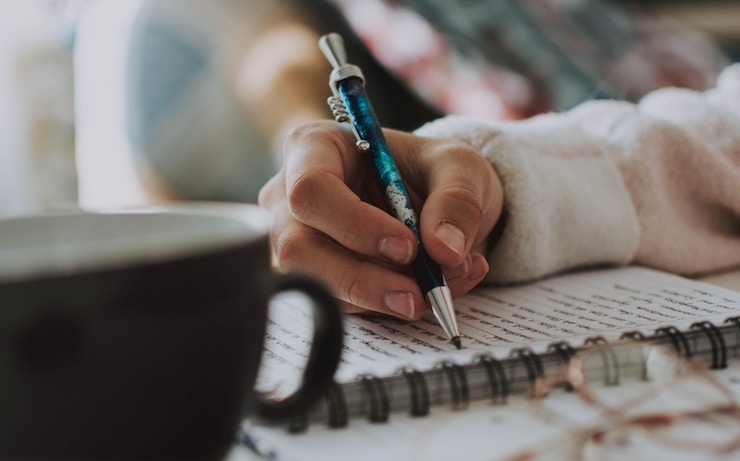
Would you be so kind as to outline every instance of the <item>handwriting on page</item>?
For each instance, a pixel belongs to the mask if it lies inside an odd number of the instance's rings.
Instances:
[[[669,323],[678,327],[694,321],[698,318],[721,321],[740,307],[736,302],[717,293],[686,287],[682,279],[636,268],[573,274],[546,280],[523,287],[478,290],[460,299],[456,305],[466,326],[464,332],[489,345],[503,341],[516,344],[558,339],[572,340],[604,333],[608,339],[616,339],[622,332],[634,329],[644,330]]]
[[[609,340],[617,339],[624,331],[639,330],[647,334],[657,327],[670,324],[680,329],[686,328],[698,318],[720,322],[740,309],[740,305],[715,287],[702,290],[703,284],[685,284],[685,279],[645,269],[631,267],[570,274],[520,286],[477,289],[456,301],[458,321],[467,351],[452,351],[446,336],[429,311],[418,322],[408,322],[381,316],[345,316],[344,352],[337,379],[353,379],[360,373],[389,374],[402,365],[424,368],[444,359],[465,362],[481,350],[505,352],[519,346],[543,348],[552,341],[565,340],[576,346],[586,338],[600,335]],[[310,310],[301,297],[285,297],[275,302],[272,309],[261,378],[285,376],[287,369],[300,370],[305,361],[311,334]]]

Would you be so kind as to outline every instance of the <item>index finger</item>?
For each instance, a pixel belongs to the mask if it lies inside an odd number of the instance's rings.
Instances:
[[[391,216],[383,209],[385,202],[374,179],[374,175],[362,153],[356,149],[353,137],[349,130],[337,123],[328,121],[305,125],[293,131],[286,139],[284,147],[285,190],[290,211],[297,220],[327,235],[348,249],[367,256],[405,265],[412,260],[416,252],[415,236],[405,225]]]

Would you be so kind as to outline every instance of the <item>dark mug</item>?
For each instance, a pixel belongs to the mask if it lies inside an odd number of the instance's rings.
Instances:
[[[0,219],[0,458],[177,458],[220,459],[232,445],[239,423],[245,416],[256,415],[268,420],[288,419],[300,415],[316,402],[330,384],[339,359],[342,336],[341,316],[330,293],[307,276],[272,272],[268,240],[269,220],[265,211],[254,205],[203,203],[188,203],[150,208],[96,212],[78,210],[33,216]],[[260,364],[270,298],[284,290],[303,291],[313,302],[314,340],[299,389],[281,401],[262,401],[254,387]]]

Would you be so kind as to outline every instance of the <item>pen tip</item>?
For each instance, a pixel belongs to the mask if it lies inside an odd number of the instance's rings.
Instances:
[[[461,351],[462,347],[461,340],[459,336],[456,336],[452,338],[451,341],[459,351],[460,349]]]

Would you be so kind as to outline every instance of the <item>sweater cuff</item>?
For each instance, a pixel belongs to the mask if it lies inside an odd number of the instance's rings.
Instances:
[[[566,126],[557,128],[564,120],[550,115],[523,122],[485,121],[469,117],[449,116],[421,127],[416,134],[433,137],[452,137],[466,142],[489,160],[501,179],[504,190],[504,211],[507,215],[504,229],[500,237],[491,248],[488,258],[491,269],[485,281],[492,283],[513,283],[531,280],[566,270],[580,267],[610,264],[625,264],[632,260],[638,247],[639,229],[637,217],[628,192],[616,166],[605,151],[608,147],[582,132]]]

